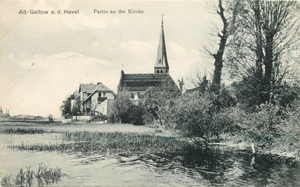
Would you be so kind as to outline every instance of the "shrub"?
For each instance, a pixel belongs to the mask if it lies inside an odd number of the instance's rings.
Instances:
[[[141,103],[139,103],[136,107],[134,104],[134,106],[130,108],[129,113],[133,115],[129,115],[133,118],[131,119],[129,120],[133,123],[131,124],[138,125],[143,125],[145,124],[144,117],[146,113],[146,109],[143,107]]]
[[[182,97],[178,100],[175,105],[175,109],[173,115],[174,122],[176,123],[176,129],[181,130],[184,134],[189,135],[193,135],[202,136],[212,134],[215,130],[215,124],[212,123],[213,115],[215,108],[212,102],[207,95],[201,96],[197,92],[187,95],[189,96]]]

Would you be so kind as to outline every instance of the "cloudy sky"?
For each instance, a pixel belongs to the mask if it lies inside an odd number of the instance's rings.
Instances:
[[[3,110],[9,109],[11,115],[25,114],[46,116],[51,113],[56,117],[60,117],[59,107],[64,99],[78,88],[80,83],[91,83],[102,82],[116,92],[122,66],[125,73],[153,73],[161,27],[161,15],[164,14],[164,27],[168,59],[170,68],[170,74],[176,83],[178,79],[184,78],[186,89],[190,87],[187,80],[198,70],[203,74],[211,72],[213,61],[202,52],[203,44],[210,42],[212,23],[216,15],[207,8],[212,5],[206,1],[193,1],[189,2],[179,1],[146,1],[142,2],[132,1],[91,1],[83,0],[69,1],[65,0],[45,1],[29,0],[23,1],[5,0],[0,2],[0,48],[1,57],[0,62],[0,99]],[[61,11],[66,10],[79,10],[79,14],[75,15],[61,14],[30,14],[28,11],[33,10]],[[101,10],[116,10],[117,14],[94,14],[94,9]],[[144,14],[129,14],[127,9],[143,10]],[[126,10],[126,14],[118,14],[119,9]],[[28,10],[26,14],[20,14],[20,10]]]

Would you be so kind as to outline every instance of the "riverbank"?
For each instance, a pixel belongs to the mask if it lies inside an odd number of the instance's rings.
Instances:
[[[273,138],[268,141],[264,140],[265,141],[256,141],[253,139],[246,138],[242,135],[237,135],[233,136],[229,135],[220,135],[220,141],[215,137],[211,137],[207,143],[205,139],[199,137],[181,138],[182,141],[186,141],[196,145],[197,146],[201,146],[205,145],[211,147],[222,150],[241,151],[246,152],[249,154],[271,155],[275,156],[280,160],[284,162],[288,162],[291,164],[300,164],[300,141],[299,143],[300,136],[298,135],[289,136],[283,135],[279,137]]]
[[[247,186],[263,186],[276,184],[280,185],[287,184],[294,186],[299,183],[299,176],[300,166],[287,163],[270,154],[266,155],[261,153],[256,148],[257,154],[252,154],[247,145],[242,149],[246,142],[240,141],[238,137],[226,137],[226,141],[205,143],[203,138],[193,138],[181,136],[177,133],[160,128],[147,126],[135,126],[128,124],[91,124],[31,125],[27,124],[14,124],[1,126],[0,143],[1,147],[0,151],[2,178],[3,183],[10,177],[12,183],[21,170],[29,168],[36,170],[42,162],[52,168],[59,167],[65,176],[59,182],[60,186],[88,185],[93,186],[99,184],[107,186],[117,186],[124,184],[131,186],[157,186],[161,185],[170,186]],[[35,179],[34,184],[39,181]]]
[[[48,124],[13,122],[15,123],[1,123],[0,129],[3,133],[3,130],[8,129],[13,133],[27,133],[31,132],[35,133],[64,133],[68,131],[69,133],[78,132],[102,132],[109,133],[113,132],[128,133],[137,133],[142,135],[146,135],[177,138],[178,140],[187,142],[196,146],[201,146],[206,145],[220,150],[241,151],[247,152],[248,154],[271,154],[278,157],[279,160],[286,161],[291,161],[300,163],[300,150],[299,135],[274,137],[267,139],[266,138],[260,141],[256,141],[243,135],[235,135],[235,136],[224,134],[219,136],[220,140],[218,143],[217,137],[210,137],[207,143],[205,139],[198,137],[185,137],[177,132],[164,129],[160,127],[152,126],[137,126],[129,124],[118,124],[96,123],[78,123],[64,124],[60,123]],[[253,151],[254,148],[255,153]]]

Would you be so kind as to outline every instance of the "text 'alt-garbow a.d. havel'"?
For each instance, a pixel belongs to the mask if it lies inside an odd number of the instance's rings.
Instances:
[[[164,32],[163,21],[162,21],[160,38],[158,47],[157,56],[154,68],[154,73],[140,74],[126,74],[122,69],[121,76],[118,87],[118,94],[121,92],[128,92],[130,95],[133,102],[137,103],[139,99],[143,98],[146,91],[149,87],[156,87],[163,86],[163,84],[167,84],[172,87],[172,90],[179,93],[180,92],[177,86],[169,74],[169,63],[168,65],[166,46]]]

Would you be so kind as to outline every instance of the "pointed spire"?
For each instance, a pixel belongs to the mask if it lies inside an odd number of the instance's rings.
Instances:
[[[169,68],[167,58],[166,46],[165,41],[163,25],[163,16],[165,15],[162,15],[162,22],[160,38],[159,43],[158,49],[156,62],[154,68],[155,73],[167,73],[169,72]]]

